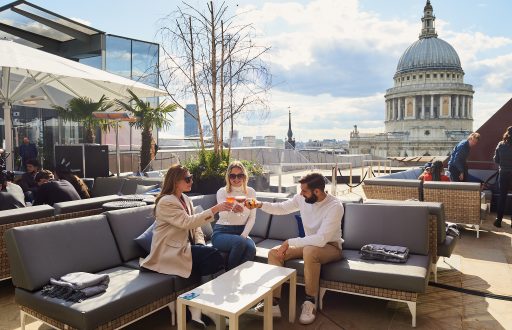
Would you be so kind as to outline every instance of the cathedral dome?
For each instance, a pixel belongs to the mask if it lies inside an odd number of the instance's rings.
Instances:
[[[400,59],[397,66],[396,75],[412,71],[427,70],[449,70],[462,71],[460,60],[458,55],[454,48],[450,44],[443,40],[436,37],[429,37],[425,38],[421,38],[408,47]]]

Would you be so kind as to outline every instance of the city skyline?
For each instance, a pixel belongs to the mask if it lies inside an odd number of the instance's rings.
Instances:
[[[425,1],[392,0],[388,1],[362,0],[335,1],[331,0],[299,1],[241,1],[226,1],[229,7],[246,14],[240,16],[247,22],[253,23],[259,38],[258,42],[273,47],[266,57],[275,79],[269,106],[270,112],[263,119],[252,117],[240,119],[236,127],[245,136],[272,135],[285,139],[288,127],[288,107],[292,110],[293,132],[298,142],[312,139],[348,139],[350,132],[356,124],[360,132],[384,132],[384,95],[387,88],[391,88],[398,59],[408,46],[417,40],[421,27],[421,18]],[[484,1],[447,1],[432,0],[439,38],[449,42],[457,50],[466,74],[465,81],[474,86],[474,130],[478,128],[512,96],[512,84],[509,79],[512,75],[512,41],[507,14],[512,5],[504,0]],[[160,41],[155,36],[159,19],[172,12],[180,2],[156,0],[138,10],[139,5],[134,1],[101,3],[96,0],[80,3],[64,3],[54,0],[34,1],[35,3],[112,34],[119,34],[148,41]],[[183,111],[174,116],[174,124],[170,132],[162,136],[178,136],[183,134]],[[110,13],[117,9],[117,19],[112,21]],[[190,1],[195,5],[205,6],[205,1]]]

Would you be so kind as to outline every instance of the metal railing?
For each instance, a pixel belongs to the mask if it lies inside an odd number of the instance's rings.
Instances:
[[[365,168],[366,166],[368,169],[368,177],[375,177],[375,175],[373,171],[374,165],[375,164],[377,164],[377,169],[379,174],[382,173],[381,168],[384,170],[384,174],[389,173],[387,174],[391,174],[391,167],[392,161],[390,160],[363,160],[363,165],[361,168],[361,178],[363,177]]]

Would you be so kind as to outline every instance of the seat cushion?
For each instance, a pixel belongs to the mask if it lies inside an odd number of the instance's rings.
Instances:
[[[256,243],[256,254],[255,261],[260,262],[267,263],[269,250],[275,247],[281,245],[283,242],[283,240],[266,239],[258,243]]]
[[[93,329],[138,308],[148,304],[174,292],[174,277],[153,272],[145,272],[125,267],[117,267],[100,272],[100,274],[108,274],[110,278],[110,283],[105,293],[87,299],[80,303],[67,302],[60,299],[46,297],[41,295],[40,291],[32,293],[22,289],[16,289],[15,294],[16,302],[51,318],[58,320],[78,329]]]
[[[443,242],[437,246],[437,255],[440,256],[446,257],[450,257],[457,243],[458,239],[458,237],[454,237],[450,235],[446,235],[444,242]]]
[[[0,211],[0,225],[21,222],[29,220],[40,219],[42,218],[53,217],[54,213],[54,208],[48,205],[40,205],[36,206],[15,209]]]
[[[365,260],[360,258],[359,250],[343,250],[343,259],[339,261],[327,264],[322,266],[321,275],[321,279],[325,280],[356,284],[374,287],[421,293],[425,291],[428,281],[430,260],[428,256],[410,254],[407,263],[401,264],[372,260]]]

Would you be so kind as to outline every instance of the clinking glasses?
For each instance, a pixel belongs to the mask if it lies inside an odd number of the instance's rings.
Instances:
[[[193,176],[191,175],[189,176],[184,177],[184,181],[187,183],[189,183],[193,180]]]
[[[245,174],[241,173],[239,174],[229,174],[229,178],[232,180],[239,179],[239,180],[243,180],[245,178]]]

